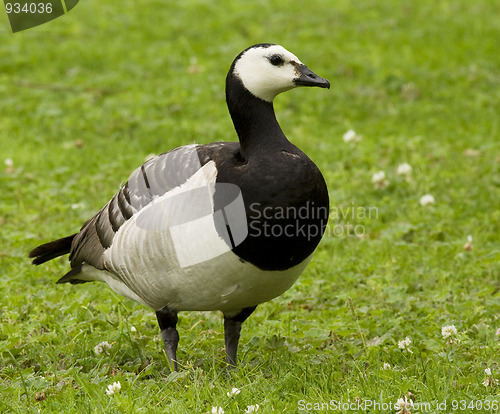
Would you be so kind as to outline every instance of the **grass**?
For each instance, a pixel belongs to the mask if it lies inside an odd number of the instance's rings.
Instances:
[[[405,394],[421,405],[410,412],[500,412],[500,385],[483,385],[488,367],[500,382],[499,166],[500,60],[498,49],[500,4],[490,1],[449,0],[410,2],[357,0],[293,2],[214,2],[186,0],[178,3],[86,0],[63,17],[42,26],[12,35],[5,15],[0,26],[0,161],[11,158],[13,166],[0,166],[0,412],[67,413],[207,413],[217,406],[229,413],[242,413],[248,405],[260,404],[259,412],[356,412],[344,406],[334,408],[329,402],[361,402],[358,412],[395,413],[394,403]],[[327,179],[334,216],[311,265],[295,285],[281,297],[260,306],[244,325],[240,346],[240,368],[229,378],[222,375],[223,347],[222,319],[218,313],[193,312],[180,314],[180,373],[169,372],[153,312],[121,297],[98,283],[75,286],[53,284],[69,268],[64,258],[36,268],[30,265],[26,253],[39,243],[70,234],[102,206],[146,156],[189,143],[236,139],[224,102],[224,77],[233,57],[246,46],[263,41],[281,43],[333,84],[331,91],[302,89],[278,96],[275,106],[284,132],[317,163]],[[384,170],[389,184],[377,190],[371,180],[372,174]],[[360,143],[344,143],[341,136],[350,128],[362,136]],[[441,335],[441,327],[454,324],[458,332],[451,343]],[[403,161],[414,167],[408,179],[395,173]],[[121,392],[106,396],[106,386],[120,380]],[[112,346],[106,353],[96,354],[93,347],[106,340]],[[432,193],[436,203],[421,207],[419,198]],[[398,348],[398,341],[411,337],[410,351]],[[242,390],[238,396],[226,396],[233,386]],[[473,250],[463,249],[471,234]]]

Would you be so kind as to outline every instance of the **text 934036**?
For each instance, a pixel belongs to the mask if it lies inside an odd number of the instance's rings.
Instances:
[[[44,14],[48,13],[48,14],[52,13],[52,5],[50,2],[46,3],[38,2],[25,2],[21,3],[17,2],[13,3],[9,2],[5,2],[6,12],[9,14],[13,13],[18,14]]]

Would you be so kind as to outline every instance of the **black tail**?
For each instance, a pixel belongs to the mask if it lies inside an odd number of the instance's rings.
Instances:
[[[34,249],[29,253],[29,257],[33,259],[32,264],[38,265],[57,257],[70,253],[71,245],[74,238],[76,234],[70,236],[53,241],[39,246]]]

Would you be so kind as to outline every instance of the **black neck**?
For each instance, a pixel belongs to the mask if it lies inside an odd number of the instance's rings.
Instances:
[[[235,128],[240,141],[242,155],[246,160],[255,154],[261,152],[269,153],[271,151],[289,148],[292,144],[287,139],[281,129],[276,118],[273,105],[272,103],[260,99],[251,94],[234,75],[230,72],[226,81],[226,99],[229,111]]]

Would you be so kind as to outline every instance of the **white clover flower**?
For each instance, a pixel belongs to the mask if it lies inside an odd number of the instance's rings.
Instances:
[[[412,353],[414,352],[409,349],[409,346],[411,342],[411,338],[407,337],[405,339],[398,342],[398,347],[401,349],[405,350],[410,353]]]
[[[405,339],[398,342],[398,344],[399,348],[403,349],[409,346],[411,342],[411,338],[407,337]]]
[[[227,396],[230,397],[238,395],[241,391],[237,388],[234,387],[230,390],[232,391],[227,392]]]
[[[222,407],[220,407],[214,406],[216,407],[212,407],[211,414],[224,414],[224,411]]]
[[[401,163],[397,168],[397,174],[400,175],[409,175],[412,171],[412,167],[407,163]]]
[[[120,392],[121,388],[121,385],[119,381],[108,385],[106,392],[107,395],[112,395],[117,393]]]
[[[391,365],[389,363],[385,362],[384,361],[383,368],[384,370],[388,370],[391,369]]]
[[[112,345],[110,344],[106,341],[105,341],[96,345],[94,348],[95,353],[99,355],[100,354],[111,349]]]
[[[137,330],[134,326],[131,326],[130,329],[130,331],[134,333],[138,331]]]
[[[464,250],[470,251],[473,250],[473,246],[472,243],[473,239],[471,235],[468,235],[467,238],[467,242],[463,245]]]
[[[444,339],[446,339],[452,336],[458,335],[457,334],[458,332],[455,326],[454,325],[451,325],[447,326],[443,326],[441,330],[441,333]]]
[[[6,173],[9,174],[13,173],[14,169],[14,163],[12,159],[10,158],[8,158],[4,160],[4,163],[6,167]]]
[[[254,413],[258,411],[259,407],[259,405],[257,404],[253,405],[251,405],[246,407],[245,413]]]
[[[387,179],[384,171],[380,171],[375,173],[374,173],[371,180],[374,185],[376,189],[381,189],[385,188],[388,184],[389,183]]]
[[[360,141],[362,137],[355,132],[353,129],[349,130],[343,135],[343,141],[347,143],[354,142],[352,143],[358,142]]]
[[[491,377],[487,377],[489,378],[485,378],[487,379],[481,383],[486,387],[490,386],[491,384],[492,386],[496,385],[495,379],[494,381]]]
[[[410,410],[413,406],[413,401],[408,399],[406,395],[402,398],[399,398],[396,403],[394,407],[397,411],[397,414],[410,414],[411,412]]]
[[[487,377],[485,380],[482,384],[486,387],[491,386],[493,387],[497,385],[497,380],[494,379],[490,368],[486,368],[485,371],[484,371]]]
[[[372,181],[373,183],[377,183],[382,181],[386,179],[385,173],[384,171],[381,171],[374,173],[372,177]]]
[[[434,197],[430,194],[425,194],[420,198],[419,202],[421,206],[425,206],[430,204],[434,204],[435,202],[435,201]]]

